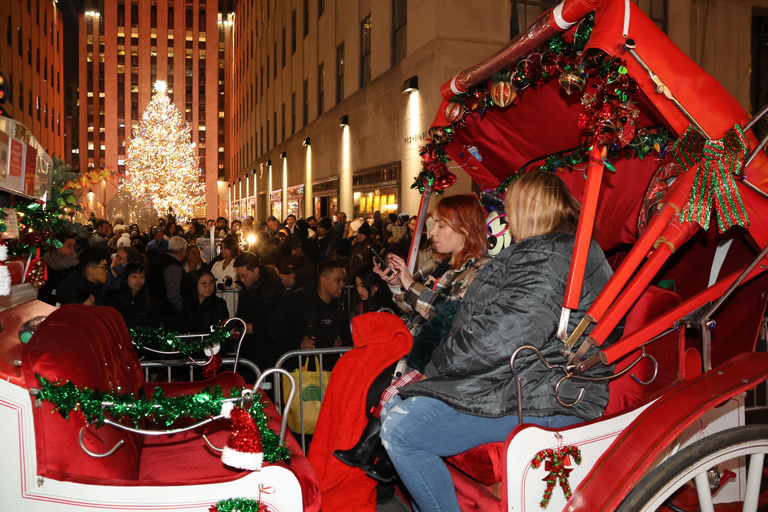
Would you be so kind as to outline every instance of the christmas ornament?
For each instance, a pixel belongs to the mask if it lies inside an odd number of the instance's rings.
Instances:
[[[29,265],[29,268],[25,277],[25,282],[29,282],[34,289],[38,289],[44,285],[47,279],[47,268],[40,255],[40,250],[39,246],[36,250],[36,257],[32,259]]]
[[[429,129],[429,135],[432,143],[438,146],[444,145],[448,143],[452,140],[452,136],[453,130],[449,127],[433,127]]]
[[[728,130],[722,139],[710,140],[698,129],[691,125],[674,144],[671,151],[675,160],[682,171],[688,171],[698,163],[689,202],[684,205],[680,215],[680,220],[685,222],[692,221],[700,225],[704,230],[708,230],[713,202],[716,209],[719,229],[721,233],[736,224],[745,227],[749,225],[749,220],[733,176],[741,175],[749,150],[749,143],[740,125],[736,125]]]
[[[502,81],[494,84],[491,89],[491,98],[494,104],[502,108],[503,108],[513,103],[517,96],[517,92],[511,82],[507,81]]]
[[[40,387],[36,397],[36,402],[48,401],[65,419],[69,419],[69,413],[74,411],[83,416],[88,423],[102,424],[107,416],[118,421],[130,420],[136,428],[143,423],[149,423],[169,427],[181,419],[203,420],[220,414],[226,398],[218,385],[195,394],[167,397],[161,387],[156,387],[152,397],[136,397],[131,394],[111,393],[103,393],[87,388],[80,389],[70,381],[56,383],[37,375]],[[263,459],[269,462],[290,461],[290,453],[286,445],[280,442],[279,434],[267,427],[268,418],[263,411],[267,404],[255,396],[250,408],[250,413],[261,436],[261,443],[263,450]],[[234,388],[229,392],[230,397],[242,396],[242,390]]]
[[[463,119],[466,114],[466,110],[464,106],[459,102],[450,102],[446,108],[444,114],[446,120],[450,123],[456,123]]]
[[[559,82],[564,91],[569,95],[575,92],[582,92],[585,88],[587,84],[587,77],[585,73],[577,68],[570,71],[562,73],[559,78]]]
[[[221,456],[223,464],[234,468],[246,470],[257,471],[261,469],[263,461],[263,455],[261,441],[261,435],[254,420],[246,410],[229,402],[223,402],[220,415],[232,419],[231,433]]]
[[[456,175],[449,171],[445,168],[440,174],[436,175],[434,182],[433,189],[437,192],[441,192],[451,186],[455,183],[457,179]]]
[[[220,369],[223,363],[221,352],[221,344],[216,344],[215,346],[203,349],[205,356],[209,358],[210,362],[206,364],[203,370],[203,375],[206,379],[214,377]]]
[[[581,465],[581,453],[578,447],[572,445],[556,448],[558,449],[548,449],[539,451],[532,461],[531,464],[534,469],[538,469],[543,461],[545,464],[545,469],[550,472],[543,480],[547,483],[542,500],[540,504],[543,509],[546,509],[551,499],[554,488],[558,481],[566,499],[570,498],[572,494],[568,478],[570,473],[574,469],[566,467],[571,464],[571,456],[576,465]]]

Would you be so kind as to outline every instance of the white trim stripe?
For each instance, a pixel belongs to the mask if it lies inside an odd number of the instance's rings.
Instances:
[[[576,22],[568,22],[562,17],[562,13],[564,2],[562,2],[553,9],[552,14],[554,20],[557,25],[560,29],[564,31],[568,29],[573,26]]]

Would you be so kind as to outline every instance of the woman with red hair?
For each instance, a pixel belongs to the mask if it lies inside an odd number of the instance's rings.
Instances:
[[[464,292],[485,263],[486,236],[484,231],[485,213],[474,195],[465,194],[445,197],[437,204],[434,215],[435,223],[429,233],[433,247],[440,259],[412,274],[401,257],[391,253],[387,255],[388,269],[377,266],[373,269],[389,286],[396,304],[403,313],[402,317],[414,338],[413,348],[407,359],[407,372],[382,395],[382,391],[391,381],[391,371],[388,378],[377,379],[369,391],[369,403],[382,397],[381,403],[397,392],[395,388],[419,379],[435,348],[447,333]],[[350,450],[336,450],[333,455],[346,464],[364,469],[369,476],[381,482],[389,482],[395,479],[395,473],[384,450],[380,448],[378,408],[369,414],[369,422],[359,442]]]

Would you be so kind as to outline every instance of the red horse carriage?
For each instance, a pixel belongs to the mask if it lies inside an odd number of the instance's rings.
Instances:
[[[604,418],[557,432],[528,425],[517,427],[504,444],[486,445],[449,459],[462,509],[599,511],[606,510],[756,510],[767,502],[761,493],[764,455],[768,449],[768,425],[745,425],[743,394],[768,378],[768,354],[754,352],[768,292],[768,159],[751,129],[766,109],[751,119],[722,86],[690,60],[634,3],[617,0],[567,0],[545,14],[497,53],[453,78],[441,88],[443,101],[430,130],[430,142],[422,150],[423,170],[413,185],[424,191],[423,213],[431,191],[451,186],[457,167],[470,175],[477,194],[500,196],[517,175],[537,168],[559,173],[583,205],[561,318],[562,362],[539,361],[562,375],[560,382],[585,380],[584,371],[596,365],[616,365],[610,384],[611,397]],[[590,238],[597,240],[613,265],[614,275],[574,332],[566,332],[570,311],[577,309]],[[625,329],[618,342],[606,342],[623,320]],[[536,349],[524,346],[511,357],[512,371],[518,354]],[[588,348],[600,347],[599,355],[585,358]]]
[[[678,49],[631,1],[565,0],[494,55],[445,84],[442,103],[423,152],[424,168],[415,185],[424,191],[420,231],[430,192],[451,186],[457,166],[471,176],[478,195],[500,196],[516,175],[536,168],[559,172],[583,205],[562,314],[562,326],[578,304],[589,239],[596,238],[614,266],[615,274],[574,332],[561,331],[563,362],[539,361],[578,385],[588,367],[616,364],[604,418],[557,431],[521,424],[504,443],[482,446],[449,460],[462,507],[467,510],[494,510],[641,511],[757,511],[763,504],[764,456],[768,449],[768,425],[745,425],[744,393],[768,379],[768,354],[754,351],[768,292],[768,161],[751,129],[764,112],[751,119],[725,90]],[[119,394],[152,395],[158,386],[144,381],[136,359],[125,346],[127,333],[113,315],[70,306],[57,312],[35,304],[3,311],[0,338],[0,414],[4,429],[1,503],[14,510],[205,510],[224,497],[258,498],[272,510],[319,510],[320,502],[315,474],[290,436],[286,442],[295,455],[289,463],[276,461],[257,472],[225,470],[196,431],[178,431],[154,441],[112,425],[86,430],[87,419],[74,414],[66,421],[36,392],[52,380],[70,379],[79,386]],[[37,315],[50,315],[25,348],[16,338],[20,324]],[[196,401],[227,400],[216,394],[201,394],[199,385],[165,386],[167,396],[193,393]],[[267,426],[280,431],[278,412],[266,404]],[[215,429],[207,435],[215,446],[225,444],[228,432]],[[224,387],[243,383],[227,373],[216,381]],[[622,321],[625,334],[612,344],[606,341]],[[601,349],[596,357],[583,357],[593,345]]]

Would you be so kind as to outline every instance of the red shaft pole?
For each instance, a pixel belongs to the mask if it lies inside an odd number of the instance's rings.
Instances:
[[[656,319],[625,337],[618,342],[611,345],[601,352],[601,361],[605,364],[611,364],[635,350],[663,332],[686,315],[707,303],[718,299],[733,283],[746,268],[746,266],[722,279]],[[766,270],[758,266],[745,278],[744,283],[754,278]]]
[[[595,144],[591,152],[587,178],[572,257],[565,292],[564,307],[573,310],[578,309],[584,275],[590,247],[600,190],[604,169],[602,150]]]
[[[593,345],[602,345],[607,338],[641,295],[669,257],[677,248],[690,238],[699,225],[690,222],[680,223],[678,219],[674,219],[667,227],[659,239],[659,244],[643,267],[639,269],[637,274],[599,323],[595,326],[588,339]]]
[[[679,176],[667,193],[663,202],[665,203],[658,213],[654,215],[645,231],[638,240],[624,260],[593,303],[586,315],[594,322],[599,322],[618,295],[643,261],[662,232],[675,215],[679,214],[683,204],[689,198],[694,176],[694,172],[687,172]]]

